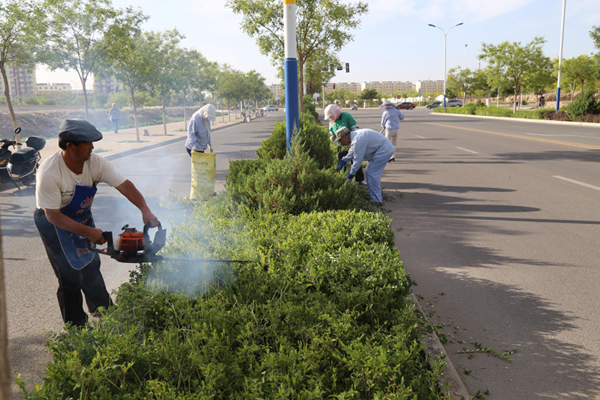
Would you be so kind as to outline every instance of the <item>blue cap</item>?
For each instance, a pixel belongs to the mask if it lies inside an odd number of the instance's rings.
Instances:
[[[74,120],[65,120],[60,124],[58,136],[60,141],[78,143],[89,143],[101,140],[103,138],[102,133],[97,130],[92,124],[85,120],[76,119]]]

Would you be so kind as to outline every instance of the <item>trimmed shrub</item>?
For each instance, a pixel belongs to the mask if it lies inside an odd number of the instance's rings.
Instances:
[[[335,165],[335,155],[332,148],[328,133],[327,128],[322,126],[317,125],[312,116],[308,114],[302,114],[300,117],[300,131],[298,135],[301,141],[301,147],[308,152],[308,155],[316,161],[319,169],[329,168]],[[275,127],[270,137],[262,142],[261,146],[257,150],[257,155],[259,159],[278,159],[283,160],[286,156],[286,123],[276,122]]]
[[[178,273],[178,263],[142,266],[118,292],[118,309],[111,309],[92,331],[71,329],[68,335],[57,335],[51,342],[52,361],[48,364],[43,384],[28,392],[21,381],[23,399],[87,398],[92,399],[228,399],[256,398],[271,399],[348,398],[441,399],[436,381],[441,372],[441,360],[428,360],[418,339],[420,335],[411,305],[407,299],[411,285],[395,249],[389,219],[379,214],[359,212],[333,212],[306,214],[295,217],[284,215],[252,215],[225,202],[208,203],[196,210],[184,229],[175,229],[170,241],[179,249],[197,246],[206,240],[210,243],[225,242],[229,250],[235,247],[253,252],[257,263],[224,267],[235,272],[236,281],[203,296],[191,297],[183,295],[177,285],[155,291],[146,281],[152,270],[166,268]]]
[[[567,106],[565,110],[567,114],[572,121],[577,121],[579,117],[588,114],[594,115],[596,114],[600,114],[600,103],[593,97],[594,93],[592,90],[588,89],[583,94],[579,96],[572,102]]]
[[[304,114],[305,113],[311,115],[314,119],[316,122],[319,118],[319,116],[317,112],[316,113],[316,108],[313,102],[313,99],[311,95],[308,94],[303,97]]]
[[[317,161],[310,157],[301,144],[301,140],[298,138],[293,141],[291,155],[285,159],[273,159],[268,162],[260,161],[234,161],[227,177],[226,189],[235,199],[240,200],[254,208],[293,214],[315,211],[343,209],[354,209],[357,204],[357,186],[348,180],[341,174],[333,174],[332,170],[321,169]]]

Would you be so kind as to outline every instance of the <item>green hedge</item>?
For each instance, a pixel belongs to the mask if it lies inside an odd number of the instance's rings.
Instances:
[[[335,165],[335,155],[330,142],[327,128],[322,126],[317,125],[316,121],[311,114],[301,114],[299,126],[300,130],[297,136],[300,138],[302,148],[307,151],[311,158],[317,161],[319,168],[329,168]],[[275,127],[270,137],[262,142],[262,144],[257,150],[257,155],[259,159],[284,159],[287,153],[286,130],[286,126],[285,122],[276,122]]]
[[[357,194],[359,189],[356,185],[341,174],[334,174],[332,168],[327,170],[321,169],[319,163],[302,147],[300,138],[293,141],[291,154],[287,159],[253,160],[232,161],[227,178],[226,189],[236,200],[244,202],[254,208],[264,209],[273,212],[281,212],[295,214],[306,212],[339,209],[351,209],[357,207]]]
[[[48,364],[43,384],[30,391],[22,389],[23,399],[53,399],[76,398],[99,399],[317,399],[440,399],[436,384],[442,362],[426,359],[413,310],[408,299],[410,284],[394,245],[388,218],[379,213],[347,211],[304,214],[297,216],[282,214],[255,214],[224,201],[215,201],[197,209],[187,222],[174,231],[167,254],[186,249],[193,254],[214,257],[251,257],[256,263],[223,265],[203,263],[143,265],[119,291],[117,309],[111,309],[93,331],[75,331],[55,337],[51,345],[52,361]],[[198,286],[189,270],[205,277],[210,272],[206,287],[211,289],[194,298],[182,293],[193,292]],[[188,287],[169,286],[169,276],[176,276],[180,282],[182,275],[190,276]],[[236,280],[221,280],[226,275]]]

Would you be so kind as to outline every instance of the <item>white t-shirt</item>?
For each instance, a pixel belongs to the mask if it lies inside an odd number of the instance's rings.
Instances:
[[[73,196],[76,185],[92,187],[103,182],[108,184],[112,187],[117,187],[127,180],[118,172],[114,168],[107,160],[102,157],[92,153],[90,159],[86,161],[81,174],[76,174],[69,169],[65,163],[61,150],[42,162],[37,173],[36,182],[36,204],[38,208],[47,209],[60,209],[69,204]]]

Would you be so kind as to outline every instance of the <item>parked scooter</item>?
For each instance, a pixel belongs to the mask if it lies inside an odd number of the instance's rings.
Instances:
[[[43,137],[29,136],[25,143],[27,147],[13,153],[9,148],[12,145],[14,149],[17,144],[15,140],[0,139],[0,183],[12,181],[19,190],[21,189],[18,184],[19,182],[26,186],[33,184],[36,179],[36,175],[41,159],[40,151],[45,147],[46,141]],[[21,132],[21,127],[15,128],[15,135]]]
[[[247,112],[242,112],[242,122],[250,122],[251,116],[249,111]]]

